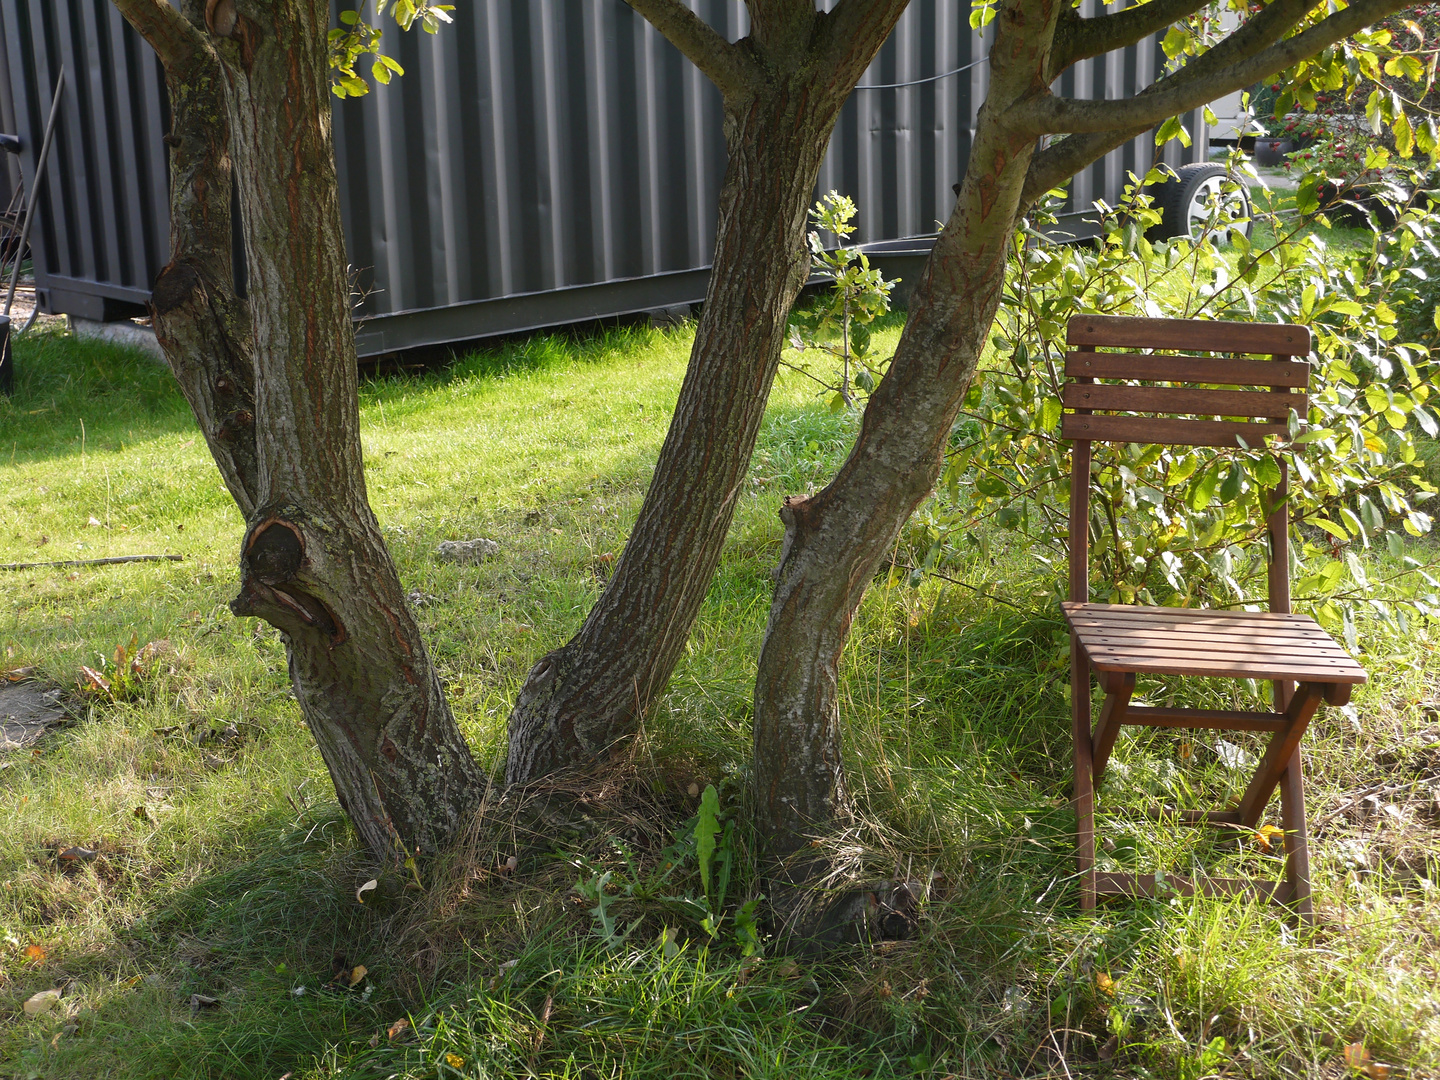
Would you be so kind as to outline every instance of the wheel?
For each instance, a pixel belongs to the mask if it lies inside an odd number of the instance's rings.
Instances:
[[[1151,240],[1185,236],[1198,239],[1208,227],[1217,239],[1228,239],[1233,232],[1248,237],[1252,228],[1250,196],[1243,186],[1227,181],[1227,171],[1223,166],[1212,163],[1196,163],[1183,166],[1173,172],[1170,180],[1154,190],[1156,208],[1161,211],[1162,221],[1148,232]]]

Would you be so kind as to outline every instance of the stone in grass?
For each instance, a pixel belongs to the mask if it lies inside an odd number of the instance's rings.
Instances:
[[[65,721],[68,715],[59,703],[58,691],[45,689],[39,682],[27,682],[0,684],[0,752],[25,748],[38,739],[48,727]]]
[[[445,541],[440,543],[437,549],[437,555],[441,560],[464,564],[476,564],[484,559],[496,556],[499,552],[499,543],[493,540],[481,538],[462,541]]]

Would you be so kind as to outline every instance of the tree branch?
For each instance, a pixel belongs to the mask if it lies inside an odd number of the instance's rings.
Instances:
[[[1005,118],[1012,130],[1038,135],[1049,133],[1105,133],[1143,130],[1286,69],[1405,6],[1405,0],[1360,0],[1294,37],[1277,42],[1231,64],[1228,54],[1242,50],[1225,48],[1241,31],[1214,48],[1220,55],[1213,61],[1209,53],[1131,98],[1120,101],[1093,101],[1038,95],[1016,104]],[[1251,22],[1286,4],[1281,0]]]
[[[1084,18],[1080,18],[1073,7],[1063,11],[1048,75],[1053,79],[1076,62],[1133,45],[1199,10],[1209,0],[1152,0],[1147,3],[1133,5],[1123,11]]]
[[[207,42],[194,26],[165,0],[113,0],[114,5],[129,23],[154,50],[167,68],[187,63],[208,48]]]
[[[743,52],[727,40],[679,0],[626,0],[630,7],[643,17],[726,95],[742,88],[750,79],[752,71]]]
[[[833,10],[820,15],[824,64],[836,71],[836,81],[853,87],[875,56],[874,40],[886,41],[910,0],[840,0]]]

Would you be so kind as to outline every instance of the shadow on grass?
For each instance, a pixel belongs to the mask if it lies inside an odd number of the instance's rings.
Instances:
[[[352,836],[336,806],[299,820],[274,811],[235,824],[235,860],[158,898],[100,954],[68,959],[63,978],[95,994],[95,1004],[75,1015],[72,1030],[44,1017],[28,1020],[11,1045],[15,1075],[234,1078],[267,1078],[312,1069],[331,1048],[367,1040],[384,1017],[403,1014],[389,985],[393,973],[369,951],[382,914],[357,902],[348,880],[358,872]],[[348,971],[369,961],[370,974],[356,991],[333,986],[332,959],[343,954]]]

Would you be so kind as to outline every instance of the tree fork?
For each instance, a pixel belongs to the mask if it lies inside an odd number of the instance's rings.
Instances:
[[[891,366],[868,403],[855,446],[833,481],[811,499],[787,499],[780,513],[787,529],[756,679],[753,772],[759,830],[765,841],[770,874],[781,890],[800,888],[824,875],[828,867],[812,840],[846,826],[850,813],[841,754],[838,665],[853,618],[868,585],[910,515],[934,484],[952,422],[963,400],[999,302],[1006,261],[1034,139],[1009,128],[1003,117],[1013,103],[1047,90],[1041,77],[1061,6],[1050,0],[1017,0],[1001,7],[992,55],[992,80],[957,203],[912,296],[909,316]],[[809,932],[825,933],[824,913]]]
[[[506,783],[526,783],[557,769],[594,760],[637,731],[640,719],[668,682],[699,611],[722,551],[786,337],[789,310],[809,272],[804,246],[806,213],[824,152],[841,106],[904,10],[907,0],[842,0],[827,14],[793,0],[752,0],[752,37],[734,44],[725,42],[676,0],[629,0],[722,89],[729,160],[720,198],[716,247],[707,294],[684,384],[641,511],[613,577],[574,639],[535,664],[511,714]]]

